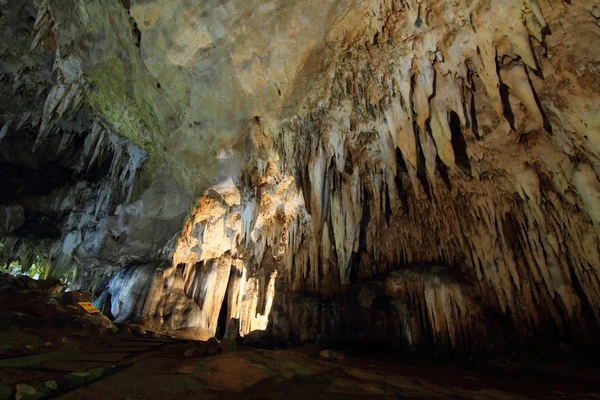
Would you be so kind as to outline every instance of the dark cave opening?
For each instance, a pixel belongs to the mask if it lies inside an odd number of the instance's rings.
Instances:
[[[398,196],[402,204],[402,214],[408,214],[409,210],[408,195],[407,190],[404,184],[404,180],[408,175],[407,168],[400,150],[396,147],[396,160],[397,168],[398,172],[395,178]]]
[[[227,322],[228,298],[228,291],[226,291],[224,296],[219,314],[215,336],[218,340],[222,340],[224,338],[226,330]]]
[[[507,85],[501,83],[499,90],[503,106],[503,112],[504,116],[509,123],[510,126],[514,131],[515,127],[515,117],[510,104],[509,97],[509,89]]]
[[[452,135],[451,142],[455,156],[456,165],[464,172],[471,176],[471,165],[467,151],[467,144],[464,135],[462,131],[460,119],[456,112],[452,111],[449,114],[449,123]]]

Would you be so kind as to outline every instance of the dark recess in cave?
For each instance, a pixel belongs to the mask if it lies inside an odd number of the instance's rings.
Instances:
[[[452,184],[448,173],[448,169],[446,165],[442,162],[438,155],[437,157],[436,155],[436,170],[437,170],[445,185],[449,192],[453,191],[452,190]]]
[[[217,327],[216,331],[215,336],[218,340],[222,340],[225,334],[227,322],[227,316],[228,294],[226,290],[223,300],[219,314],[218,319]]]
[[[503,112],[504,116],[509,123],[510,127],[515,131],[515,119],[509,100],[509,89],[507,85],[501,83],[499,90],[503,106]]]
[[[449,115],[449,122],[452,135],[451,141],[455,157],[456,164],[461,170],[471,176],[471,164],[467,152],[467,145],[461,126],[460,120],[457,114],[452,110]]]
[[[400,151],[397,147],[396,150],[396,155],[397,173],[395,178],[398,196],[401,201],[402,205],[402,210],[404,214],[409,214],[408,198],[408,194],[406,191],[406,187],[404,184],[404,180],[408,173],[407,168]],[[407,187],[412,188],[410,185]]]

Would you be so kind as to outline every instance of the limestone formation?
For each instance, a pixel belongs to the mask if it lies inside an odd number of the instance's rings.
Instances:
[[[388,0],[158,1],[9,0],[2,2],[0,50],[0,173],[4,184],[0,199],[1,262],[28,267],[46,262],[49,274],[67,281],[73,289],[93,290],[100,305],[118,322],[140,321],[154,328],[210,338],[235,317],[242,335],[263,329],[283,341],[312,341],[320,334],[343,340],[392,343],[405,348],[439,348],[481,352],[538,346],[579,345],[595,340],[600,322],[600,44],[599,5],[594,1]]]

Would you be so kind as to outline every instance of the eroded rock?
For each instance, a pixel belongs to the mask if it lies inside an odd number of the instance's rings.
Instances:
[[[0,195],[5,234],[0,260],[9,266],[17,259],[27,271],[42,253],[50,256],[46,271],[80,289],[95,292],[104,312],[119,322],[141,321],[153,329],[209,338],[234,318],[249,342],[260,330],[282,342],[305,342],[322,334],[359,340],[380,339],[410,348],[425,346],[471,351],[504,350],[503,342],[557,345],[562,340],[589,344],[598,337],[600,301],[599,207],[600,101],[597,74],[599,45],[594,1],[555,4],[535,1],[388,1],[234,1],[214,7],[186,2],[133,2],[126,8],[119,0],[73,5],[63,0],[44,0],[20,8],[11,2],[2,3],[3,46],[13,49],[0,57],[0,78],[12,83],[1,88],[0,161],[7,188]],[[489,334],[506,325],[497,341]]]

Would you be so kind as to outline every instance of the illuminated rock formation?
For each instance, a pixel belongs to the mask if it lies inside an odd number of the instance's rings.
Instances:
[[[595,2],[479,1],[313,0],[169,2],[132,0],[95,2],[42,0],[34,13],[30,6],[3,5],[3,26],[10,27],[2,45],[19,44],[2,57],[3,78],[13,85],[2,89],[2,99],[30,94],[2,108],[1,162],[17,171],[60,166],[40,193],[28,189],[28,177],[10,181],[25,194],[3,194],[4,260],[30,260],[52,246],[50,274],[70,278],[73,287],[93,288],[118,322],[140,319],[159,329],[214,335],[220,314],[239,319],[241,334],[265,328],[283,341],[315,340],[320,333],[337,339],[478,351],[500,351],[533,343],[552,346],[591,340],[600,320],[600,162],[600,47],[599,8]],[[33,148],[31,166],[24,167],[10,156],[25,157]],[[43,236],[43,218],[50,218],[56,230]],[[20,38],[21,30],[33,30],[33,38]],[[23,209],[24,217],[7,211]]]

